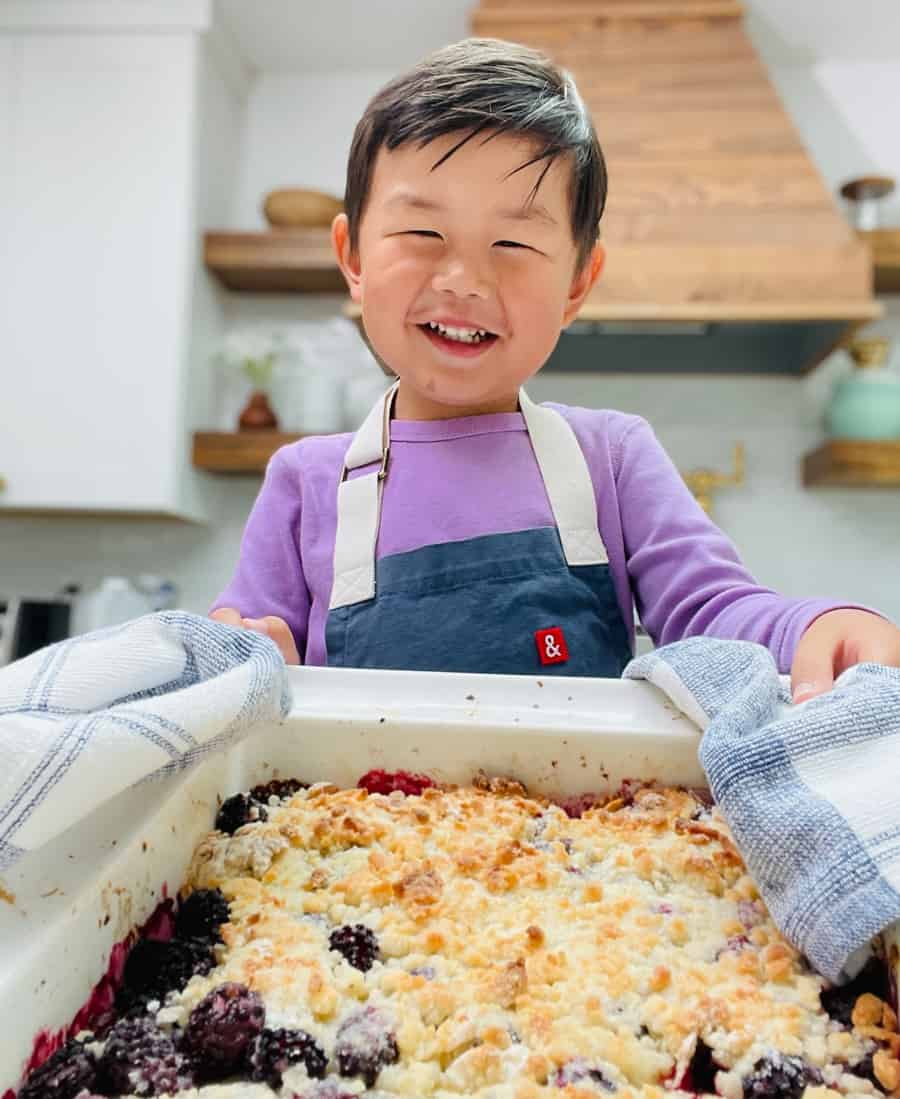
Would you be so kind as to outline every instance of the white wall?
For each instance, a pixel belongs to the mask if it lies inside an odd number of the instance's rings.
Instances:
[[[823,594],[876,604],[900,621],[900,584],[896,564],[900,542],[900,491],[804,491],[799,484],[800,457],[819,442],[821,406],[832,378],[848,367],[838,355],[811,379],[664,379],[546,375],[531,387],[535,396],[595,406],[609,405],[646,415],[681,468],[729,465],[733,443],[741,439],[747,447],[747,485],[717,497],[714,516],[729,533],[760,580],[792,595]],[[162,572],[181,584],[184,606],[202,612],[225,582],[237,553],[241,529],[257,487],[253,480],[223,481],[221,515],[209,528],[97,519],[0,519],[0,591],[51,590],[71,579],[89,584],[109,573]],[[246,129],[230,214],[231,228],[255,228],[261,225],[260,200],[268,189],[290,185],[318,187],[340,193],[352,128],[367,99],[390,74],[382,71],[306,78],[281,75],[258,79],[248,105]],[[896,95],[849,106],[842,96],[851,76],[843,65],[839,75],[789,67],[775,72],[776,84],[829,184],[873,168],[890,169],[885,151],[894,138]],[[270,319],[279,324],[336,310],[340,302],[298,298],[243,299],[233,295],[224,305],[230,321]],[[868,87],[875,67],[862,63],[852,66],[857,87]],[[900,342],[899,308],[882,328]],[[841,111],[822,89],[820,76],[831,93],[841,96]]]
[[[232,210],[232,227],[262,230],[266,224],[262,212],[262,200],[267,192],[278,187],[307,187],[324,190],[339,196],[343,195],[347,157],[355,125],[372,95],[395,74],[389,71],[368,70],[330,75],[318,73],[304,77],[278,73],[258,79],[249,102],[244,156],[240,168]]]
[[[900,60],[867,63],[862,72],[860,65],[844,61],[821,63],[814,68],[816,78],[847,125],[855,134],[871,160],[873,171],[900,180],[900,126],[896,106],[900,101]],[[900,194],[896,191],[883,202],[884,224],[900,224]]]

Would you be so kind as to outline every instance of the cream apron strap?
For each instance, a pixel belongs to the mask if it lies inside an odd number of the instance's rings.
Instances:
[[[608,555],[599,530],[596,499],[593,484],[584,454],[572,428],[561,414],[552,409],[537,405],[520,389],[520,406],[548,495],[567,562],[570,566],[608,563]]]
[[[396,383],[376,404],[353,439],[345,457],[342,479],[338,489],[336,537],[334,555],[334,576],[330,605],[331,610],[371,599],[375,592],[375,562],[383,483],[389,455],[389,419],[397,387]],[[380,462],[379,470],[351,479],[347,476],[349,471],[375,463]]]
[[[329,609],[371,600],[375,593],[375,559],[383,485],[389,454],[389,421],[397,384],[371,410],[348,450],[338,496],[333,588]],[[520,393],[520,405],[559,532],[568,566],[602,564],[609,562],[606,549],[599,532],[594,486],[580,445],[569,423],[556,411],[534,404],[522,389]],[[379,470],[348,480],[347,472],[380,461]]]

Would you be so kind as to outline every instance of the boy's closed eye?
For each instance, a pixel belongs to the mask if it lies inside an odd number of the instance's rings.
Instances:
[[[505,239],[494,242],[495,246],[501,246],[514,249],[521,249],[538,252],[539,250],[528,244],[521,242]],[[406,230],[397,235],[410,235],[436,239],[442,239],[438,232],[431,230]]]

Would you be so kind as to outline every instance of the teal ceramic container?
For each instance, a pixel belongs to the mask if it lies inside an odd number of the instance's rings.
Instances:
[[[836,384],[826,415],[828,433],[835,438],[870,440],[900,440],[900,373],[887,368],[888,343],[882,339],[857,340],[849,350],[857,366],[851,374]]]

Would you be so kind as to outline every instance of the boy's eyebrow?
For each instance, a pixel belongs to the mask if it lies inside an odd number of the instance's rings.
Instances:
[[[498,216],[507,220],[524,221],[540,220],[554,226],[558,224],[556,220],[540,202],[534,202],[523,208],[498,211]],[[396,193],[386,201],[385,206],[403,205],[413,209],[429,212],[441,212],[444,208],[441,204],[411,192],[403,191]]]

